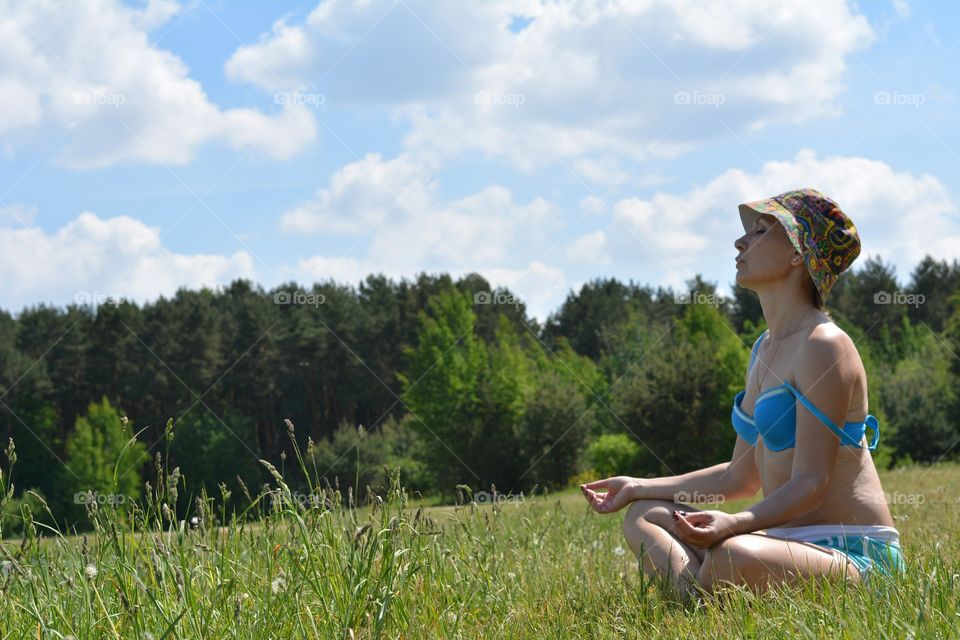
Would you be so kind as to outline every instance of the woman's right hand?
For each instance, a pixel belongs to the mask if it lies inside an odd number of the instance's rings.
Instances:
[[[637,478],[626,476],[616,476],[581,485],[581,489],[591,507],[599,513],[614,513],[636,499],[635,492],[639,482]],[[596,493],[596,489],[606,489],[606,493]]]

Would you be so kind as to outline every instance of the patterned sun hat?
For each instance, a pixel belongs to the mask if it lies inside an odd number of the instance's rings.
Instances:
[[[860,254],[861,242],[855,225],[833,200],[813,189],[801,189],[786,192],[770,198],[739,205],[739,211],[744,230],[749,231],[757,217],[763,213],[774,215],[780,221],[794,247],[802,257],[823,302],[840,275]]]

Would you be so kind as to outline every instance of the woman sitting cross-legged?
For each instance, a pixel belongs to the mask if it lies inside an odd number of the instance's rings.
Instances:
[[[837,278],[861,252],[856,227],[832,200],[814,190],[804,188],[738,207],[745,233],[733,243],[738,250],[736,283],[757,292],[768,328],[753,345],[744,387],[734,398],[731,419],[737,435],[731,461],[681,475],[649,479],[618,476],[581,485],[593,510],[607,515],[628,506],[622,529],[645,574],[664,575],[685,599],[729,582],[760,591],[776,583],[831,576],[867,583],[872,573],[904,572],[899,540],[871,454],[879,439],[879,422],[868,412],[866,375],[854,342],[824,312],[825,299]],[[712,502],[751,497],[762,487],[764,499],[743,511],[731,514],[717,510],[700,510],[683,502],[705,495]]]

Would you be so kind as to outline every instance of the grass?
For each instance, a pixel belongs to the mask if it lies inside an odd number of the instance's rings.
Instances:
[[[960,636],[958,545],[960,541],[960,466],[945,464],[930,468],[916,467],[880,473],[900,530],[909,574],[898,582],[882,581],[875,589],[822,582],[779,588],[760,597],[733,587],[723,597],[700,608],[676,602],[662,584],[644,578],[621,536],[622,513],[601,516],[590,511],[576,490],[531,496],[501,504],[425,508],[411,501],[394,475],[387,498],[363,509],[345,508],[340,493],[313,488],[324,509],[309,509],[290,499],[270,506],[263,496],[254,496],[250,514],[258,521],[212,527],[208,503],[199,504],[200,526],[187,528],[166,516],[163,503],[173,499],[168,487],[158,488],[132,511],[122,512],[100,505],[90,513],[96,532],[78,539],[57,535],[45,541],[28,521],[24,538],[0,544],[0,630],[3,638],[638,638],[740,637],[885,638]],[[278,495],[291,496],[281,475],[273,475]],[[742,501],[723,506],[733,511],[747,504]]]

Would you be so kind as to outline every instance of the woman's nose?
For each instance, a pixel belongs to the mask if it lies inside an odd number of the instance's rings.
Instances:
[[[745,235],[735,240],[734,245],[737,250],[741,252],[745,251],[746,249]]]

